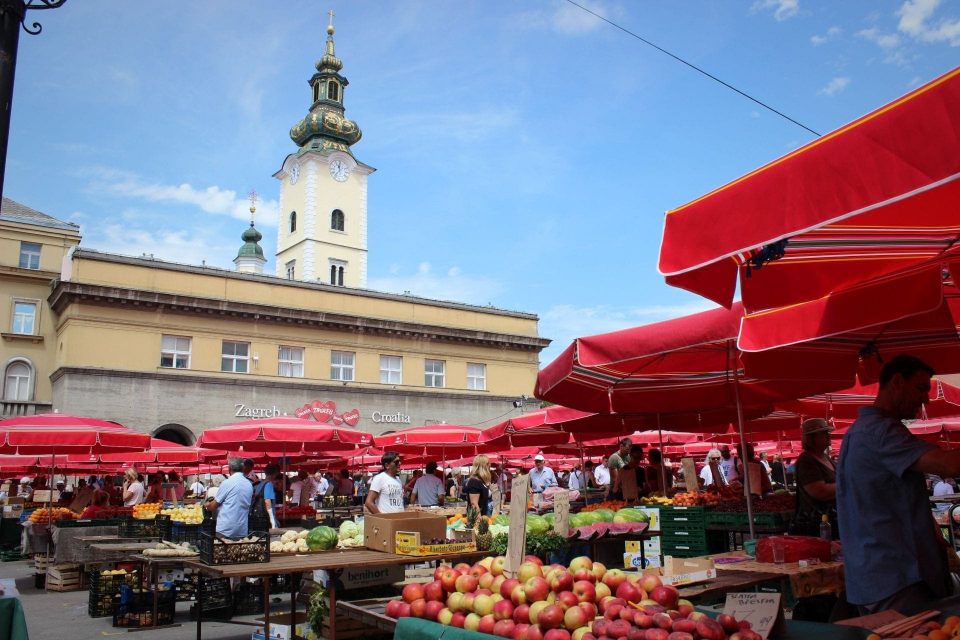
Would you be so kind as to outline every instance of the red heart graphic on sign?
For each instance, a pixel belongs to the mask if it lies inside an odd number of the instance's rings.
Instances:
[[[314,414],[317,420],[321,422],[328,422],[336,412],[336,406],[335,402],[329,400],[323,403],[319,403],[319,401],[315,401],[316,407],[314,410]]]
[[[343,424],[343,420],[342,416],[334,414],[331,418],[332,423],[336,426],[341,426],[339,425]]]
[[[360,415],[358,409],[355,408],[345,413],[342,416],[343,421],[348,425],[352,427],[358,424]]]
[[[329,420],[329,415],[324,415],[322,410],[323,406],[318,400],[314,400],[313,402],[309,403],[311,414],[316,421],[321,422],[325,422]]]
[[[297,418],[308,419],[311,415],[311,410],[309,405],[306,404],[301,407],[296,409],[294,413]]]

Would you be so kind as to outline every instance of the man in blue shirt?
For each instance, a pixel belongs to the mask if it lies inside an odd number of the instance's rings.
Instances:
[[[246,536],[248,532],[248,520],[253,490],[253,486],[243,473],[243,460],[239,458],[230,458],[228,464],[231,475],[219,486],[215,497],[207,500],[206,509],[210,511],[217,511],[216,533],[231,538],[241,538]]]
[[[530,490],[533,494],[534,506],[539,506],[542,499],[542,495],[545,489],[551,486],[557,486],[558,482],[554,471],[549,467],[545,465],[545,457],[541,454],[537,454],[534,459],[535,467],[529,472],[530,480]]]
[[[844,552],[846,593],[849,602],[858,605],[863,615],[889,609],[908,610],[915,607],[924,608],[933,600],[949,595],[951,589],[945,542],[933,520],[924,478],[925,473],[954,474],[960,471],[960,452],[942,450],[910,433],[901,421],[916,418],[922,406],[928,401],[933,369],[913,356],[899,355],[882,368],[878,394],[872,406],[861,408],[859,417],[844,437],[837,472],[837,504],[840,534]]]

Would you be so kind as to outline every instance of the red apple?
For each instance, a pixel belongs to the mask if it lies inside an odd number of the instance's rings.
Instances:
[[[531,624],[527,629],[527,640],[544,640],[544,631],[539,624]]]
[[[591,570],[597,582],[601,582],[607,570],[606,566],[598,562],[594,562]]]
[[[489,568],[490,572],[494,574],[494,576],[499,576],[503,574],[504,567],[505,563],[505,558],[502,556],[498,556],[493,559]]]
[[[537,617],[537,624],[543,629],[551,629],[560,627],[563,623],[564,611],[559,605],[551,604],[541,610]]]
[[[667,614],[675,621],[687,618],[677,610],[672,609],[667,611]]]
[[[676,609],[679,599],[679,593],[677,589],[668,585],[662,585],[651,591],[649,597],[667,609]]]
[[[522,585],[527,602],[535,602],[541,600],[545,600],[550,592],[549,586],[545,579],[541,577],[531,577]]]
[[[439,579],[445,591],[449,593],[456,591],[456,580],[460,577],[461,573],[451,567],[448,566],[443,568],[439,576]]]
[[[581,627],[575,630],[571,634],[571,640],[591,640],[597,640],[590,631],[589,627]]]
[[[517,568],[517,577],[521,582],[525,582],[531,578],[536,577],[543,577],[543,573],[541,565],[531,562],[524,562]]]
[[[621,611],[624,609],[623,605],[616,603],[607,606],[604,612],[603,617],[611,621],[620,618]]]
[[[579,570],[583,569],[587,571],[592,571],[593,563],[592,559],[587,556],[579,556],[570,561],[569,570],[574,574]]]
[[[472,566],[462,562],[455,565],[454,568],[461,573],[469,573],[471,567]]]
[[[424,597],[426,600],[431,601],[443,602],[445,596],[442,584],[440,581],[436,580],[435,581],[428,583],[423,587]]]
[[[580,602],[577,606],[582,609],[586,612],[588,621],[591,621],[597,617],[598,613],[597,607],[595,603],[585,602]]]
[[[631,626],[630,623],[624,620],[616,620],[609,623],[606,630],[606,635],[612,638],[617,638],[625,636],[628,634]]]
[[[605,619],[599,619],[592,622],[591,630],[594,635],[598,637],[602,637],[606,636],[610,621]]]
[[[728,614],[720,614],[716,619],[726,633],[733,633],[740,630],[740,624],[734,617]]]
[[[673,631],[675,632],[670,633],[667,640],[694,640],[694,636],[691,633]]]
[[[430,600],[431,601],[426,601],[425,614],[426,619],[435,621],[439,619],[439,614],[446,609],[443,603],[438,601]]]
[[[632,622],[634,617],[635,610],[629,606],[624,606],[620,611],[619,618],[628,622]]]
[[[627,636],[627,640],[645,640],[645,629],[640,628],[633,626]]]
[[[464,623],[463,628],[469,630],[474,631],[478,631],[481,618],[478,614],[470,612],[472,613],[467,614]]]
[[[577,606],[573,606],[565,611],[563,617],[563,626],[567,629],[571,631],[587,625],[589,621],[586,611]]]
[[[412,603],[417,600],[425,599],[425,594],[423,585],[418,583],[411,583],[406,585],[405,585],[402,591],[402,597],[405,602]]]
[[[698,621],[701,619],[709,617],[705,613],[694,611],[688,615],[688,619]]]
[[[574,583],[574,578],[572,573],[565,569],[562,568],[551,572],[548,581],[551,589],[555,592],[570,591]]]
[[[537,601],[530,605],[528,609],[528,619],[531,624],[537,624],[539,619],[540,612],[552,604],[545,601]]]
[[[693,603],[688,600],[684,599],[679,599],[677,605],[677,609],[684,617],[688,617],[690,613],[694,613],[694,607]]]
[[[579,602],[577,595],[570,591],[563,591],[556,594],[556,603],[560,605],[563,610],[565,611],[571,607],[576,606]]]
[[[624,599],[627,602],[639,603],[647,596],[638,586],[633,583],[628,581],[623,581],[617,588],[615,593],[616,597]]]
[[[653,627],[653,620],[651,615],[644,613],[640,611],[635,611],[634,616],[634,624],[638,627],[644,629],[648,629]]]
[[[524,562],[532,562],[542,567],[543,563],[542,559],[535,555],[525,555]]]
[[[476,563],[484,567],[488,572],[492,564],[494,558],[492,556],[488,556],[483,558]]]
[[[503,583],[507,581],[507,577],[501,574],[499,575],[495,575],[492,585],[489,588],[495,593],[500,593]]]
[[[466,593],[462,595],[460,603],[460,609],[466,613],[472,612],[474,609],[475,599],[476,597],[474,593]]]
[[[493,591],[493,585],[495,580],[495,576],[489,572],[485,572],[479,576],[478,581],[479,587]]]
[[[411,614],[413,617],[424,618],[426,617],[426,600],[422,599],[418,599],[410,603]]]
[[[689,619],[676,619],[673,623],[673,631],[678,632],[682,632],[692,634],[696,633],[697,622]]]
[[[565,629],[556,628],[548,630],[544,636],[544,640],[571,640],[570,632]]]
[[[500,586],[499,593],[505,598],[510,598],[512,592],[515,586],[519,585],[520,581],[514,578],[509,578],[504,581]]]
[[[746,640],[740,631],[738,631],[729,635],[727,640]]]
[[[510,595],[510,599],[515,606],[527,603],[527,600],[523,585],[522,584],[518,584],[513,587]]]
[[[385,610],[385,615],[392,618],[399,618],[399,605],[406,604],[401,600],[392,600],[386,603]]]
[[[603,576],[602,583],[610,588],[611,592],[615,592],[619,585],[627,581],[627,574],[622,570],[614,568],[614,569],[607,570]]]
[[[479,588],[473,592],[475,596],[482,595],[492,596],[492,590],[483,588]]]
[[[645,640],[668,640],[670,634],[666,630],[659,628],[650,628],[645,631]]]
[[[478,579],[474,576],[467,574],[462,574],[456,579],[455,586],[456,590],[462,593],[467,593],[474,592],[478,587]]]
[[[519,622],[515,624],[515,625],[512,637],[512,640],[527,640],[527,630],[530,625],[525,622]]]
[[[440,580],[440,577],[443,571],[447,569],[452,568],[449,564],[441,563],[435,568],[433,576],[435,580]]]
[[[617,598],[612,596],[608,596],[600,601],[599,607],[600,613],[604,612],[606,608],[615,604],[619,605],[622,607],[627,605],[626,601],[620,598]]]
[[[522,604],[514,607],[512,618],[517,624],[529,624],[530,617],[529,614],[530,605]]]
[[[489,573],[487,569],[482,565],[478,563],[472,565],[467,573],[479,579],[483,574]]]
[[[502,619],[504,620],[499,620],[494,624],[493,634],[505,638],[511,638],[513,634],[516,624],[511,620]]]
[[[739,625],[741,630],[747,629],[748,630],[752,628],[752,625],[749,620],[743,619],[745,620],[739,620]]]
[[[588,581],[592,583],[595,582],[596,579],[592,571],[585,569],[578,569],[574,574],[574,581]]]
[[[585,580],[574,582],[573,588],[573,592],[577,597],[580,602],[596,602],[596,590],[593,583]]]
[[[481,594],[474,597],[473,611],[482,617],[493,613],[495,603],[490,595]]]
[[[717,621],[709,618],[700,619],[696,623],[696,633],[704,640],[723,640],[727,637],[724,629]]]
[[[492,635],[496,622],[496,620],[492,614],[482,615],[477,631],[484,633]]]
[[[665,612],[653,614],[653,621],[654,625],[662,629],[668,630],[672,630],[673,623],[673,619]]]
[[[461,609],[463,594],[455,591],[448,596],[446,602],[447,607],[453,611],[457,611]]]
[[[464,628],[466,615],[462,611],[457,611],[453,613],[451,619],[450,626],[461,628]]]
[[[661,586],[662,583],[656,569],[645,571],[639,579],[638,586],[647,593],[651,593],[654,588]]]
[[[497,620],[501,620],[512,619],[514,611],[514,606],[510,600],[504,599],[494,603],[493,609],[492,613]]]
[[[607,585],[602,582],[595,583],[597,601],[600,602],[603,598],[612,596],[611,589]]]
[[[437,621],[442,624],[447,625],[451,625],[454,612],[447,608],[443,608],[437,615]]]

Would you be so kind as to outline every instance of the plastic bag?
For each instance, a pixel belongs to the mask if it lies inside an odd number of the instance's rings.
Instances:
[[[824,562],[828,562],[832,560],[831,542],[817,537],[783,535],[781,536],[770,536],[760,539],[756,546],[756,561],[764,563],[774,563],[773,548],[775,543],[783,544],[785,562],[797,562],[808,559],[817,558]]]

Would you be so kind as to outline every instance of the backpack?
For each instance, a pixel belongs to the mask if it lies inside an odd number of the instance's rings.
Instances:
[[[270,529],[270,516],[266,508],[264,494],[266,485],[270,480],[263,480],[255,485],[250,506],[248,520],[248,527],[249,531],[266,531]]]

